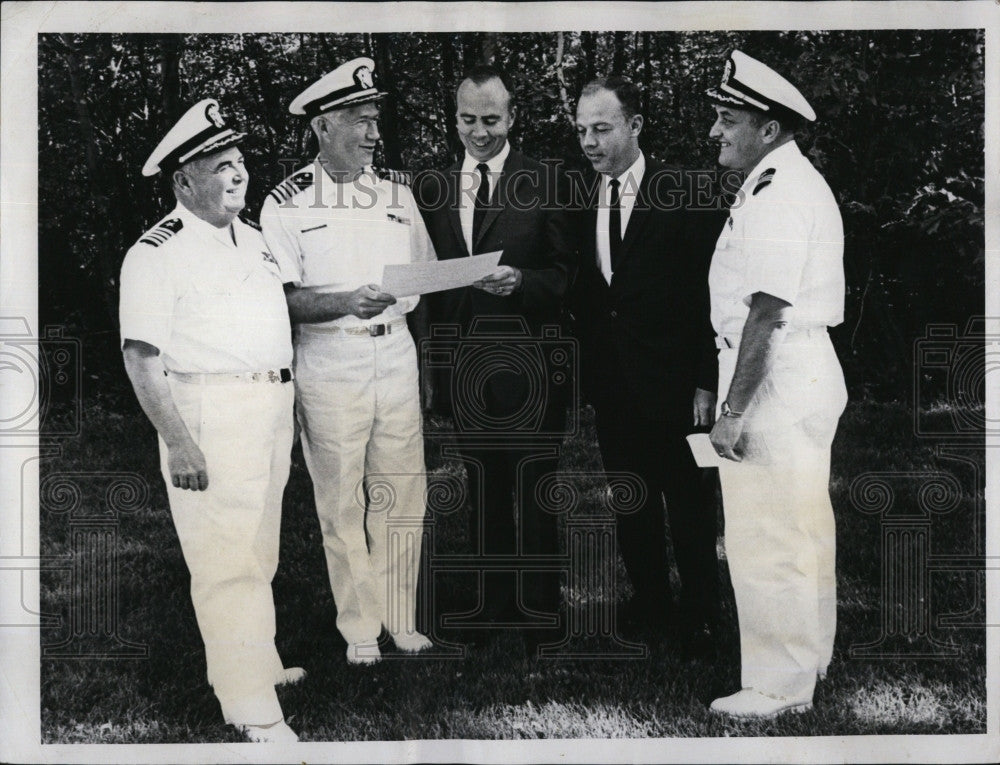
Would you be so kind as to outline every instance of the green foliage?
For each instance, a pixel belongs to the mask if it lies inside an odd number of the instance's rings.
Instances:
[[[804,149],[826,176],[841,203],[847,241],[845,261],[848,288],[845,324],[834,333],[853,397],[907,398],[913,371],[912,347],[929,323],[964,323],[984,311],[984,86],[982,30],[932,30],[744,32],[642,32],[335,34],[290,33],[243,35],[40,35],[39,49],[39,265],[42,323],[65,324],[86,342],[91,373],[103,389],[122,384],[116,346],[118,270],[126,249],[173,204],[168,189],[138,173],[145,158],[180,113],[197,99],[212,96],[251,133],[245,147],[252,176],[247,211],[254,216],[268,190],[310,156],[309,125],[287,113],[287,103],[309,82],[351,56],[372,55],[389,96],[383,111],[383,163],[415,170],[450,165],[460,149],[454,127],[454,90],[466,65],[485,58],[507,67],[517,83],[518,119],[511,137],[528,155],[585,165],[570,123],[578,90],[592,75],[624,73],[644,86],[644,150],[657,159],[683,167],[715,169],[715,150],[707,135],[713,117],[702,90],[718,80],[725,55],[736,46],[789,74],[815,106],[821,119],[800,138]]]

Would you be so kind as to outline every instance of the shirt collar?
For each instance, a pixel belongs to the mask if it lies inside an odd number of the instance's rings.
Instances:
[[[795,140],[791,140],[771,151],[763,157],[747,175],[744,181],[744,185],[750,184],[755,182],[757,177],[763,170],[772,165],[776,165],[780,166],[781,163],[786,162],[797,156],[802,156],[801,152]]]
[[[231,225],[220,228],[216,227],[198,216],[178,201],[174,211],[170,214],[174,217],[179,217],[182,221],[184,228],[194,231],[198,236],[211,238],[230,247],[235,247],[230,229]]]
[[[638,157],[627,169],[616,178],[619,182],[619,188],[624,192],[629,191],[636,193],[644,175],[646,167],[646,161],[643,152],[640,150]],[[602,173],[601,176],[604,187],[606,188],[610,185],[611,177]]]
[[[488,171],[492,174],[498,174],[502,172],[505,163],[511,149],[509,141],[506,141],[501,151],[496,155],[485,163],[488,167]],[[479,161],[471,157],[466,150],[463,162],[462,169],[463,173],[476,171]]]
[[[358,187],[358,180],[364,175],[370,176],[370,180],[363,182],[362,187],[369,190],[373,183],[379,180],[374,170],[374,166],[370,164],[363,167],[360,175],[352,183],[343,183],[335,180],[327,170],[318,154],[314,160],[315,169],[314,176],[319,187],[319,198],[322,203],[335,206],[339,204],[338,200],[345,199],[344,195],[353,193]]]

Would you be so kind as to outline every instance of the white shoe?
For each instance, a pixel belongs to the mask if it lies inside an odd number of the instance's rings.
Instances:
[[[237,726],[252,743],[274,743],[283,744],[294,743],[298,741],[298,735],[282,720],[272,725],[268,726],[242,725]]]
[[[812,707],[812,701],[793,701],[771,697],[753,689],[744,689],[732,695],[714,700],[710,706],[710,711],[738,718],[746,718],[767,719],[776,717],[787,712],[798,713],[809,711]]]
[[[349,644],[346,653],[348,663],[354,665],[371,665],[381,661],[381,654],[377,640],[372,640],[363,642]]]
[[[300,667],[293,667],[289,668],[285,668],[279,673],[275,683],[276,686],[294,685],[302,681],[307,675],[306,671]]]
[[[418,632],[414,631],[410,633],[399,633],[391,635],[397,649],[402,652],[409,653],[419,653],[433,647],[433,642],[426,636]]]

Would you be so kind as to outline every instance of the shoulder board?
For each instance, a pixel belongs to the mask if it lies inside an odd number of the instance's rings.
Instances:
[[[250,227],[256,229],[257,231],[261,231],[261,225],[256,221],[248,217],[242,215],[238,215],[239,219],[245,224]]]
[[[771,183],[776,173],[775,168],[768,168],[758,176],[756,184],[752,194],[755,195],[761,190]]]
[[[183,228],[183,221],[179,218],[174,218],[163,221],[148,231],[140,238],[139,242],[156,247],[169,239]]]
[[[388,181],[410,187],[412,182],[412,176],[410,172],[386,168],[374,168],[374,172],[379,179]]]
[[[294,173],[273,189],[267,197],[273,199],[280,205],[298,193],[312,185],[314,181],[314,172],[312,166],[308,166]]]

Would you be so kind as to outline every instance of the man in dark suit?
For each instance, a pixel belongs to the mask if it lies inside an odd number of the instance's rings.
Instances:
[[[554,172],[511,148],[506,137],[517,116],[510,84],[500,69],[480,65],[470,71],[457,88],[457,129],[465,150],[464,158],[442,173],[425,173],[416,185],[416,195],[439,260],[503,251],[496,271],[472,286],[430,295],[428,302],[432,334],[448,324],[457,331],[455,362],[423,369],[432,376],[434,409],[453,417],[460,453],[467,469],[471,512],[470,529],[473,552],[487,556],[551,556],[558,551],[556,516],[540,507],[534,490],[540,478],[555,471],[564,428],[566,399],[546,365],[545,345],[553,340],[542,328],[559,324],[564,299],[576,267],[576,248],[569,215],[559,207],[568,195]],[[494,571],[486,575],[475,624],[493,627],[530,627],[523,633],[530,649],[555,629],[559,598],[559,579],[556,571]]]
[[[618,544],[635,594],[619,611],[625,628],[677,626],[684,646],[700,653],[711,648],[717,605],[716,516],[684,436],[713,423],[717,380],[715,343],[709,317],[707,270],[724,213],[692,210],[690,177],[647,160],[638,144],[643,122],[638,88],[623,77],[592,80],[582,91],[576,112],[576,128],[582,149],[598,174],[579,186],[575,198],[583,202],[581,260],[571,304],[580,344],[584,392],[594,407],[601,453],[606,471],[635,473],[645,483],[645,499],[637,512],[617,515]],[[665,538],[664,499],[682,587],[679,616],[673,612]]]

